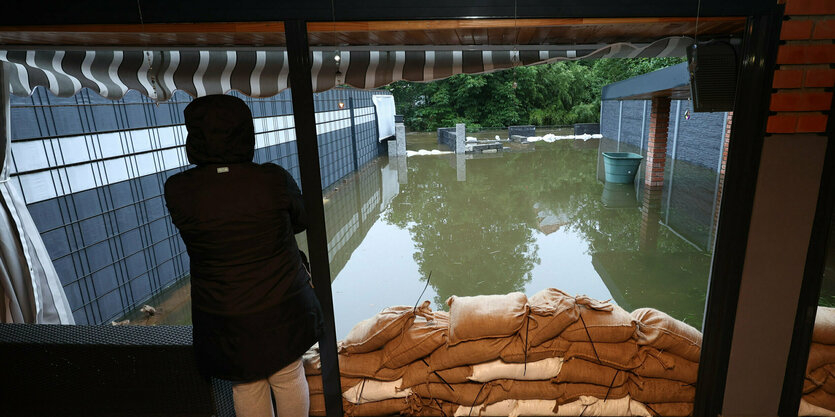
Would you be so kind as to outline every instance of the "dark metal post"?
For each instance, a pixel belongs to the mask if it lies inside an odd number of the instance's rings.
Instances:
[[[348,102],[350,114],[351,129],[352,151],[354,159],[354,171],[359,171],[358,151],[357,138],[355,122],[354,101],[353,97],[349,97]]]
[[[782,8],[770,14],[750,17],[746,27],[734,108],[734,119],[729,147],[725,182],[707,296],[707,304],[703,323],[704,334],[696,390],[694,416],[719,416],[722,411],[736,314],[751,218],[768,112],[771,90],[763,86],[771,86],[781,26]]]
[[[338,361],[333,304],[323,202],[322,188],[311,76],[311,61],[306,29],[306,22],[301,20],[285,20],[286,40],[289,64],[289,78],[291,90],[301,179],[305,207],[308,220],[307,239],[312,276],[317,296],[322,306],[325,322],[325,332],[319,342],[326,409],[328,417],[343,417],[341,382]]]

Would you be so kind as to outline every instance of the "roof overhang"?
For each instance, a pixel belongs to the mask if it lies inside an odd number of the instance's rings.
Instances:
[[[690,79],[686,62],[673,66],[604,86],[602,90],[602,100],[646,100],[656,97],[669,97],[675,100],[688,99],[690,95]]]

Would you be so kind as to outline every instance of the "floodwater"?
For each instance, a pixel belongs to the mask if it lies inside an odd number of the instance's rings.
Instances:
[[[500,294],[517,291],[530,295],[551,286],[573,294],[585,294],[601,300],[611,299],[628,310],[652,306],[701,329],[711,256],[715,188],[688,185],[678,201],[671,195],[645,192],[641,187],[604,185],[599,167],[599,141],[564,140],[553,143],[539,142],[494,154],[474,155],[432,155],[395,158],[381,157],[324,192],[333,294],[338,338],[343,338],[355,324],[392,305],[414,305],[420,300],[430,300],[436,309],[446,309],[445,300],[452,295]],[[679,163],[675,173],[678,184],[699,183],[714,184],[715,173],[708,169]],[[409,133],[406,148],[413,150],[437,148],[435,133]],[[179,303],[155,322],[180,324],[189,317],[173,310],[189,308],[188,303]],[[506,133],[488,131],[467,135],[487,139]],[[303,233],[299,236],[300,246],[307,247]],[[164,303],[165,294],[151,302]]]

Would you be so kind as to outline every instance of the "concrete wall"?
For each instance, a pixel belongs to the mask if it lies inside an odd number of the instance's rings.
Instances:
[[[110,101],[86,90],[70,98],[57,98],[39,87],[31,97],[13,97],[11,105],[12,153],[12,181],[24,196],[64,286],[77,324],[107,323],[140,304],[150,296],[188,273],[189,265],[184,246],[169,218],[162,195],[163,184],[169,176],[188,168],[184,147],[186,134],[181,113],[192,97],[178,91],[169,102],[156,104],[132,90],[120,101]],[[331,90],[315,96],[315,105],[323,188],[327,187],[378,156],[383,148],[377,141],[377,128],[371,94],[383,93],[357,90]],[[272,162],[283,166],[299,181],[298,161],[290,90],[265,99],[253,99],[234,93],[247,102],[253,112],[256,134],[256,163]],[[345,108],[339,111],[338,102],[345,102]]]

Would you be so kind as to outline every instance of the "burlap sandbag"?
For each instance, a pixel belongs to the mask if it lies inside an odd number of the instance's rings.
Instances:
[[[818,368],[808,373],[804,381],[804,387],[803,394],[808,393],[816,389],[821,388],[825,391],[831,394],[835,394],[835,364],[830,364]]]
[[[407,366],[402,378],[403,380],[403,388],[412,387],[419,384],[432,383],[445,383],[456,384],[469,382],[468,377],[472,375],[472,366],[464,366],[434,371],[430,367],[426,361],[419,360]]]
[[[609,398],[605,401],[599,398],[588,396],[583,396],[572,402],[556,406],[554,410],[559,416],[628,416],[647,415],[645,414],[640,414],[640,406],[633,407],[634,402],[627,396],[620,398]]]
[[[309,415],[315,417],[321,417],[326,416],[325,404],[324,395],[321,393],[311,393],[309,400],[310,404],[309,409]]]
[[[387,416],[396,415],[409,410],[409,402],[408,398],[397,398],[359,404],[353,404],[349,402],[344,402],[344,410],[345,416],[369,417],[380,416]]]
[[[510,343],[500,352],[500,357],[504,362],[511,363],[533,362],[545,359],[564,356],[572,342],[559,338],[554,338],[534,347],[528,346],[527,351],[525,348],[524,335],[512,336]]]
[[[438,370],[476,364],[491,361],[497,359],[504,348],[511,343],[512,338],[489,338],[464,342],[454,345],[445,344],[437,349],[426,359],[430,366],[434,370]]]
[[[807,363],[806,373],[808,374],[812,371],[824,366],[831,364],[835,364],[835,345],[829,345],[817,343],[811,343],[809,355]]]
[[[816,406],[835,411],[835,395],[829,393],[822,389],[818,389],[802,396],[802,398],[811,404]]]
[[[548,288],[537,293],[529,299],[531,313],[529,319],[529,346],[537,346],[560,335],[565,329],[578,320],[578,308],[574,297],[554,288]]]
[[[372,317],[358,323],[354,326],[340,345],[340,353],[367,353],[381,348],[389,341],[398,335],[415,320],[415,309],[411,306],[394,306],[389,307]],[[429,306],[421,306],[422,309]]]
[[[459,407],[459,405],[457,404],[430,398],[421,398],[416,395],[411,395],[408,397],[409,403],[409,409],[400,414],[411,416],[424,416],[449,417],[454,415]]]
[[[521,329],[528,314],[527,298],[523,293],[516,292],[504,295],[485,295],[469,297],[450,296],[446,302],[450,307],[449,344],[454,345],[461,342],[489,338],[498,338],[511,336]]]
[[[577,400],[582,396],[589,396],[601,399],[616,399],[626,397],[629,393],[627,388],[628,384],[611,387],[593,384],[571,383],[559,383],[557,384],[552,384],[562,391],[562,395],[557,400],[558,405],[570,403]]]
[[[462,405],[482,404],[488,398],[493,386],[492,382],[483,384],[477,383],[449,384],[437,383],[429,383],[427,384],[421,384],[411,387],[412,391],[422,399],[436,399],[450,402]]]
[[[338,359],[341,376],[368,378],[375,378],[377,371],[382,368],[383,358],[383,351],[379,350],[360,354],[354,354],[350,355],[340,354]]]
[[[455,410],[454,417],[504,417],[521,415],[530,416],[544,415],[542,414],[518,414],[518,403],[523,400],[518,401],[509,399],[489,404],[477,405],[473,407],[461,405]],[[553,401],[551,401],[551,407],[553,407]]]
[[[830,410],[820,407],[811,404],[802,398],[801,399],[798,412],[799,417],[800,416],[831,417],[835,417],[835,411]]]
[[[636,327],[633,319],[627,311],[618,306],[602,302],[586,297],[577,297],[576,298],[579,319],[565,329],[559,336],[565,339],[576,342],[587,342],[591,340],[596,343],[613,343],[626,341],[633,338]]]
[[[695,384],[690,384],[678,381],[656,378],[647,378],[635,376],[628,381],[626,385],[632,398],[643,403],[693,402],[695,397]]]
[[[555,400],[564,394],[562,387],[558,384],[554,384],[547,380],[525,381],[504,379],[506,380],[497,380],[492,382],[493,386],[485,403],[491,404],[510,399],[521,400],[533,400],[537,399],[544,400]]]
[[[599,343],[577,342],[571,343],[565,354],[566,361],[574,358],[578,358],[617,369],[624,370],[631,370],[640,365],[640,360],[638,354],[638,345],[633,341],[629,341],[618,343]]]
[[[321,375],[309,375],[306,377],[310,394],[319,394],[323,393],[323,381]],[[343,392],[357,385],[363,381],[363,378],[341,377],[341,387]]]
[[[669,402],[667,403],[662,403],[644,404],[649,411],[655,416],[683,417],[692,415],[694,406],[692,402]]]
[[[818,306],[817,311],[812,338],[812,342],[833,345],[835,345],[835,308]]]
[[[660,378],[674,380],[689,383],[695,383],[697,379],[699,364],[670,353],[660,351],[652,347],[644,346],[639,349],[638,355],[641,361],[640,365],[632,371],[637,375],[652,378]]]
[[[636,321],[638,325],[636,336],[639,345],[646,345],[654,347],[659,350],[672,353],[694,362],[698,362],[700,358],[702,335],[697,329],[662,312],[651,308],[641,308],[632,312],[632,316]]]
[[[321,375],[321,367],[319,346],[317,341],[308,351],[304,353],[302,357],[303,363],[303,367],[306,375]]]
[[[426,357],[446,342],[449,323],[447,315],[432,315],[430,321],[423,317],[417,317],[410,327],[390,341],[383,348],[383,368],[399,368]]]
[[[599,385],[604,386],[620,386],[627,382],[628,376],[628,372],[582,359],[578,358],[573,358],[564,362],[559,374],[552,381],[556,383],[582,383]]]

